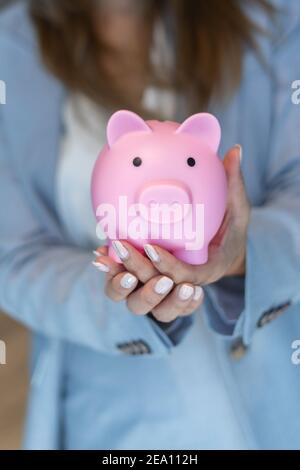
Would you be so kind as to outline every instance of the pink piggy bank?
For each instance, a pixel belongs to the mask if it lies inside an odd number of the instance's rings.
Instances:
[[[227,194],[227,182],[223,164],[217,154],[221,136],[220,126],[217,119],[211,114],[203,113],[192,115],[181,124],[169,121],[145,121],[132,111],[122,110],[112,114],[107,126],[107,143],[100,153],[94,167],[91,186],[93,207],[98,221],[97,234],[109,239],[109,253],[115,260],[120,261],[111,246],[111,241],[117,239],[126,239],[142,252],[146,243],[156,244],[166,249],[179,259],[190,264],[202,264],[207,261],[209,243],[219,229],[225,213]]]

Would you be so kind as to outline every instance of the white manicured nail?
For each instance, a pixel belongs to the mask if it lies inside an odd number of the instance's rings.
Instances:
[[[154,291],[158,294],[164,294],[168,292],[172,287],[174,283],[173,280],[165,276],[158,280],[154,287]]]
[[[116,240],[112,242],[113,247],[121,260],[125,260],[129,257],[129,253],[127,249],[125,247],[119,240]]]
[[[235,144],[235,146],[239,151],[239,156],[240,162],[242,161],[243,151],[242,146],[239,144]]]
[[[94,249],[93,254],[97,257],[101,257],[102,255],[103,254],[99,252],[95,250]]]
[[[120,283],[122,287],[126,289],[130,289],[137,281],[137,278],[133,275],[129,273],[126,273],[121,279]]]
[[[180,299],[184,301],[189,299],[193,294],[194,293],[194,289],[192,286],[184,284],[180,287],[179,292],[178,294]]]
[[[203,291],[202,287],[198,286],[195,286],[194,291],[194,293],[193,300],[197,301],[200,300],[200,299],[203,295]]]
[[[103,272],[109,272],[109,267],[102,263],[96,262],[92,262],[93,265],[99,270]]]
[[[150,259],[151,261],[155,262],[159,262],[160,260],[160,258],[157,252],[153,246],[149,244],[145,244],[147,245],[144,245],[144,249],[147,255]]]

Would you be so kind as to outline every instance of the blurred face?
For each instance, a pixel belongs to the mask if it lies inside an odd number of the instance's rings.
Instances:
[[[151,20],[148,14],[149,1],[133,0],[99,0],[99,12],[95,17],[95,27],[102,45],[107,48],[107,53],[100,58],[104,63],[111,77],[122,78],[120,87],[128,93],[140,94],[144,87],[146,78],[145,73],[148,57],[147,52],[148,48],[144,46],[151,41]]]

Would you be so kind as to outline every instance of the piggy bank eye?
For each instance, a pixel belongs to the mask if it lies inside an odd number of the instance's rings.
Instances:
[[[139,157],[135,157],[132,162],[134,166],[139,167],[142,163],[142,159]]]
[[[187,157],[187,162],[188,166],[192,167],[195,166],[196,162],[194,158],[193,157],[189,157],[188,159]]]

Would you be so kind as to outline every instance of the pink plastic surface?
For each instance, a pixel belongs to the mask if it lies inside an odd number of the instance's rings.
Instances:
[[[145,121],[133,112],[122,110],[112,114],[107,126],[107,143],[100,153],[93,171],[91,188],[94,211],[102,204],[107,204],[115,209],[117,217],[115,238],[128,240],[142,252],[145,243],[158,244],[171,252],[179,259],[192,264],[204,264],[207,260],[209,243],[220,227],[225,213],[227,194],[227,183],[223,164],[217,154],[221,136],[220,124],[213,115],[205,113],[195,114],[184,121],[181,125],[175,122]],[[128,207],[138,203],[148,207],[153,207],[158,204],[163,204],[169,207],[181,207],[185,210],[180,211],[170,219],[165,219],[149,212],[125,217],[124,208],[120,209],[120,196],[126,197]],[[188,248],[193,240],[184,232],[179,238],[177,229],[184,219],[186,226],[193,227],[198,234],[202,232],[203,236],[200,246]],[[141,235],[132,237],[128,231],[128,220],[131,224],[134,218],[139,224]],[[199,217],[196,207],[203,207],[201,227],[199,232]],[[142,161],[141,166],[134,166],[133,161],[138,156]],[[101,217],[97,216],[106,234],[108,230]],[[165,237],[166,224],[172,225],[169,235]],[[157,228],[154,234],[149,229],[149,222]],[[195,162],[195,166],[189,166],[187,161],[191,157]],[[118,260],[114,253],[109,251]]]

